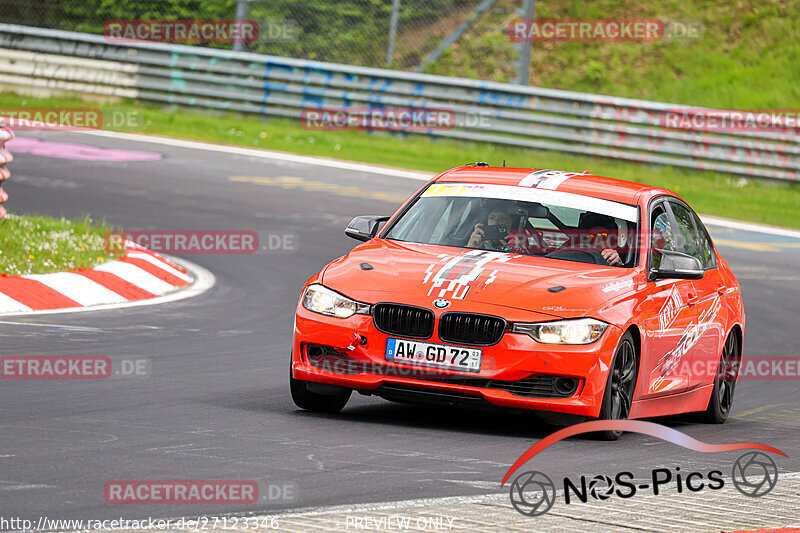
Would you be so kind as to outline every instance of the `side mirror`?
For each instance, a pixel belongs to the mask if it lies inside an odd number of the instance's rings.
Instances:
[[[351,221],[345,230],[345,234],[350,237],[360,241],[368,241],[376,236],[380,223],[385,222],[391,218],[388,216],[356,216]]]
[[[661,261],[658,269],[651,270],[649,274],[649,280],[666,279],[702,279],[704,272],[702,265],[698,259],[692,256],[683,253],[667,250],[656,250],[662,254]]]

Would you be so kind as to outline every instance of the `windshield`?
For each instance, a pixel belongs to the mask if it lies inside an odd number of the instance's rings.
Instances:
[[[389,239],[454,247],[483,249],[557,259],[632,268],[636,263],[635,235],[638,229],[639,210],[634,206],[596,198],[551,190],[499,185],[467,184],[432,184],[398,220],[384,236]]]

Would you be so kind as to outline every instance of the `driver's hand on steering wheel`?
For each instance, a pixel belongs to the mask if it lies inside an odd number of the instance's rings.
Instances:
[[[600,253],[609,265],[622,265],[621,259],[617,251],[612,249],[605,249]]]

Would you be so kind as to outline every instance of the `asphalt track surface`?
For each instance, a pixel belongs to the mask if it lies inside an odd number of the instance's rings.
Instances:
[[[159,161],[118,163],[68,160],[16,153],[8,188],[10,211],[79,217],[86,213],[126,229],[202,230],[248,230],[297,236],[297,251],[248,255],[197,255],[185,256],[216,274],[217,286],[197,297],[166,304],[108,311],[0,318],[0,352],[5,355],[106,355],[114,359],[149,358],[153,369],[149,377],[92,381],[4,380],[0,383],[0,516],[94,519],[213,515],[476,494],[500,491],[499,482],[512,462],[533,443],[555,430],[528,415],[489,413],[404,405],[355,394],[342,414],[325,416],[297,410],[289,397],[287,374],[293,313],[301,286],[310,275],[357,244],[343,235],[343,227],[356,214],[388,214],[422,182],[299,163],[283,163],[250,157],[68,133],[20,135],[101,147],[146,150],[164,155]],[[721,250],[742,282],[747,318],[745,356],[796,356],[800,297],[800,240],[712,228]],[[681,419],[658,420],[709,443],[760,442],[782,449],[790,457],[777,459],[780,472],[800,472],[800,391],[795,380],[740,382],[731,420],[720,426],[694,424]],[[555,476],[629,471],[645,477],[656,465],[706,471],[719,466],[727,472],[737,453],[701,454],[646,436],[631,434],[612,444],[579,437],[562,442],[535,460],[537,468]],[[108,480],[256,480],[265,494],[268,485],[293,485],[293,497],[238,507],[227,505],[108,505],[103,500],[103,486]],[[258,183],[229,180],[235,175],[274,178]],[[390,193],[389,200],[365,199],[360,193]]]

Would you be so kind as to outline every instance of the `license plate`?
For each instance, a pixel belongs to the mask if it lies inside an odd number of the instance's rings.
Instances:
[[[470,372],[480,372],[482,350],[474,348],[468,348],[400,339],[388,338],[385,359],[389,361],[420,366],[425,366]]]

